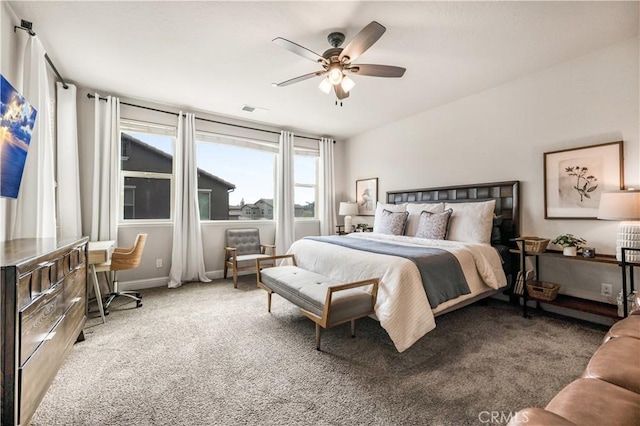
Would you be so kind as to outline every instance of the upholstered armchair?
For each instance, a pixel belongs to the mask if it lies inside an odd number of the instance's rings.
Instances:
[[[231,268],[233,275],[234,288],[237,288],[237,283],[238,271],[247,270],[251,269],[255,270],[256,264],[256,259],[275,255],[275,245],[260,244],[260,235],[258,229],[250,228],[252,229],[227,229],[225,235],[224,262],[224,278],[227,279],[228,269]]]

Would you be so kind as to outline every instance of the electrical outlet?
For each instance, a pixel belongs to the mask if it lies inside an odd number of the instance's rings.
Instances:
[[[611,297],[613,292],[611,284],[602,283],[601,286],[601,295],[604,296]]]
[[[156,259],[156,266],[157,268],[161,268],[163,267],[163,263],[161,258],[157,258],[159,259]]]

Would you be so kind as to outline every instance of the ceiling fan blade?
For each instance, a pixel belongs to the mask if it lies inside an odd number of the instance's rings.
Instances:
[[[341,85],[340,84],[336,84],[335,86],[334,84],[334,90],[336,94],[337,98],[341,100],[346,98],[349,96],[349,92],[347,92],[343,90]]]
[[[279,83],[274,83],[275,86],[282,87],[287,86],[292,84],[312,78],[318,76],[320,76],[326,73],[326,71],[316,71],[318,72],[314,72],[299,76],[295,78]]]
[[[366,26],[351,40],[340,54],[339,59],[341,60],[345,57],[349,57],[349,61],[353,61],[369,48],[383,35],[386,30],[386,28],[377,22],[373,21]]]
[[[349,71],[357,75],[367,76],[382,77],[390,77],[395,78],[402,77],[407,69],[401,67],[384,65],[366,64],[357,64],[359,65],[354,65],[348,68]]]
[[[286,39],[279,37],[272,40],[273,42],[287,50],[288,50],[298,55],[317,63],[319,62],[321,63],[326,62],[326,59],[314,52],[304,47]]]

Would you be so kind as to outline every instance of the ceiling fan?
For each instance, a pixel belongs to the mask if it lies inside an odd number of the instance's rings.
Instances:
[[[368,76],[394,78],[402,77],[407,69],[401,67],[385,65],[367,64],[352,64],[355,60],[374,44],[385,32],[386,28],[377,22],[373,20],[359,32],[344,48],[340,47],[345,39],[345,34],[338,32],[333,32],[328,35],[328,41],[332,47],[327,50],[321,55],[286,39],[279,37],[272,39],[274,43],[298,55],[322,65],[322,70],[302,75],[298,77],[274,84],[274,86],[283,87],[318,76],[327,76],[321,82],[319,88],[327,94],[333,89],[338,99],[341,100],[349,96],[349,92],[355,85],[349,74]]]

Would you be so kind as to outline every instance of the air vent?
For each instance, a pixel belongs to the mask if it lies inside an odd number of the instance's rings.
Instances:
[[[247,106],[246,104],[242,106],[241,110],[245,112],[257,114],[261,114],[266,113],[269,111],[267,109],[259,107],[248,105]]]

